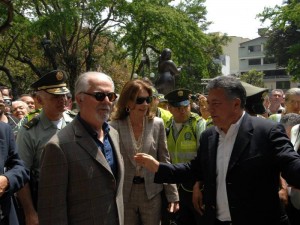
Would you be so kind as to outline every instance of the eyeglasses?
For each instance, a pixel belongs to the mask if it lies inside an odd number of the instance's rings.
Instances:
[[[106,95],[111,103],[112,102],[116,100],[117,98],[117,97],[116,93],[112,92],[107,93],[101,92],[94,92],[93,94],[91,93],[82,92],[82,93],[87,95],[94,96],[97,101],[103,101],[105,99]]]
[[[150,96],[146,97],[137,97],[136,100],[136,104],[143,104],[146,100],[147,105],[148,104],[152,102],[152,97]]]

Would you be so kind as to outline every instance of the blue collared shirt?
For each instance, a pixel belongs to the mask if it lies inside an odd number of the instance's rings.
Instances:
[[[104,132],[103,144],[98,138],[98,132],[93,129],[92,128],[91,126],[80,117],[80,112],[77,116],[77,118],[91,136],[105,157],[115,177],[117,177],[117,167],[116,158],[113,149],[112,150],[111,140],[109,136],[109,134],[110,128],[108,123],[106,122],[103,123],[102,128]]]

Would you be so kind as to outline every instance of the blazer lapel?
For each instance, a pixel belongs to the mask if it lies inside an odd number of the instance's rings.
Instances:
[[[97,145],[89,134],[85,129],[80,123],[79,121],[75,120],[74,121],[74,125],[75,135],[77,138],[77,143],[85,150],[90,154],[92,158],[93,158],[100,163],[99,164],[109,171],[112,175],[112,173],[111,169],[105,157],[100,150],[99,150]]]
[[[299,127],[300,125],[299,124],[295,126],[291,129],[291,133],[290,135],[292,144],[293,144],[295,152],[296,151],[298,151],[300,144],[300,132]]]
[[[119,139],[115,138],[118,137],[118,133],[114,130],[110,129],[109,135],[111,142],[112,146],[116,159],[117,166],[118,168],[118,173],[117,182],[118,186],[120,183],[121,177],[122,179],[122,175],[124,172],[124,167],[122,155],[121,156],[119,145]]]
[[[227,174],[232,169],[237,162],[239,158],[248,145],[251,140],[253,133],[253,128],[252,124],[250,120],[251,120],[250,116],[247,114],[245,114],[243,119],[242,119],[240,127],[236,138],[232,152],[229,163],[228,167],[228,171]]]
[[[217,132],[215,130],[212,135],[208,137],[208,161],[211,162],[208,170],[211,174],[210,178],[211,177],[216,177],[216,159],[218,144],[218,140],[219,136]]]
[[[129,158],[129,159],[133,165],[136,165],[136,163],[134,160],[134,155],[136,154],[133,143],[129,128],[127,119],[123,119],[125,120],[118,120],[119,126],[119,133],[122,138],[120,138],[123,146],[124,151],[126,151],[125,153]]]

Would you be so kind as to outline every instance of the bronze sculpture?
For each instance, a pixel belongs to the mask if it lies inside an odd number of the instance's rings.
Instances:
[[[178,76],[180,72],[181,68],[177,68],[175,64],[171,59],[171,53],[172,53],[170,49],[166,48],[162,52],[159,59],[158,68],[159,77],[158,78],[155,82],[155,86],[159,93],[164,94],[164,95],[175,89],[175,76]]]

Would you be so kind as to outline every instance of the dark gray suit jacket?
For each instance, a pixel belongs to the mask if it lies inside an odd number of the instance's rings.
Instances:
[[[97,225],[123,225],[124,216],[123,209],[123,200],[122,191],[124,179],[124,169],[123,160],[119,148],[119,136],[115,129],[110,128],[109,136],[117,161],[118,174],[116,178],[101,151],[99,151],[97,145],[78,119],[75,119],[51,139],[47,144],[42,155],[40,180],[39,185],[38,212],[40,225]]]
[[[0,197],[0,203],[3,216],[8,217],[9,225],[19,225],[15,209],[13,204],[12,197],[16,191],[22,188],[29,179],[28,171],[25,168],[24,163],[20,159],[17,152],[14,136],[10,127],[7,123],[0,122],[0,164],[1,174],[7,177],[9,181],[9,187],[4,194]]]
[[[279,179],[280,171],[289,184],[300,188],[300,157],[293,149],[293,147],[285,133],[283,126],[268,120],[250,116],[245,114],[238,132],[229,163],[226,179],[226,186],[231,218],[234,225],[279,225],[282,215],[278,193],[279,187]],[[203,201],[205,206],[205,217],[207,225],[213,225],[216,217],[216,159],[218,143],[218,134],[215,129],[215,127],[211,127],[202,133],[200,140],[200,147],[196,158],[189,163],[185,164],[171,165],[164,164],[160,166],[155,181],[158,182],[182,182],[191,179],[195,179],[203,181],[204,185]]]

